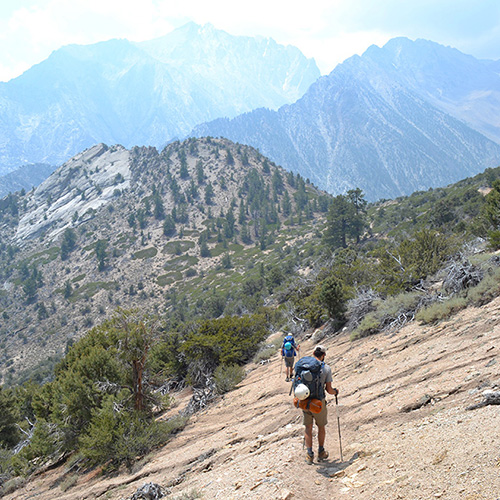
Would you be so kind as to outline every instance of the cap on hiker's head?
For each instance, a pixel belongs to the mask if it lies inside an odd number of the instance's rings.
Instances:
[[[325,347],[321,345],[317,345],[315,348],[314,353],[314,355],[319,355],[326,354],[326,349]]]

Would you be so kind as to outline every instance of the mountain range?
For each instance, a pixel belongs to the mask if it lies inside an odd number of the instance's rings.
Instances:
[[[177,137],[226,137],[236,142],[252,145],[274,162],[311,180],[320,188],[336,195],[359,186],[370,200],[391,198],[452,183],[500,163],[500,71],[498,61],[480,60],[431,41],[395,38],[382,47],[372,46],[361,56],[353,56],[322,78],[313,60],[305,58],[297,48],[279,45],[270,39],[232,36],[209,25],[201,26],[190,23],[159,39],[137,43],[117,39],[92,45],[64,47],[14,80],[0,84],[0,174],[33,162],[59,165],[73,155],[97,143],[118,144],[128,148],[138,145],[163,146]],[[0,192],[4,194],[13,187],[30,188],[33,182],[0,180]]]
[[[317,65],[292,46],[282,46],[270,39],[232,36],[209,25],[201,26],[190,23],[165,36],[151,41],[135,43],[121,38],[86,46],[70,45],[53,52],[50,57],[9,82],[0,83],[0,175],[29,163],[44,163],[60,165],[72,156],[97,143],[120,144],[127,148],[136,145],[163,146],[177,136],[185,136],[196,124],[224,116],[230,117],[263,106],[274,109],[284,104],[296,101],[320,75]]]
[[[396,38],[381,48],[372,45],[362,56],[353,56],[338,66],[327,76],[320,78],[295,104],[285,105],[278,110],[259,109],[232,119],[222,118],[195,128],[191,134],[195,136],[223,136],[255,147],[285,168],[298,172],[331,193],[341,193],[356,187],[361,187],[369,199],[390,198],[433,187],[446,185],[500,163],[500,126],[499,114],[500,78],[497,65],[490,61],[480,61],[455,49],[424,40],[411,41],[405,38]]]

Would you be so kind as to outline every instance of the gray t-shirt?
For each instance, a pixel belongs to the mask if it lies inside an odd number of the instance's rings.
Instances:
[[[327,382],[328,382],[332,383],[333,381],[331,367],[325,363],[324,362],[320,376],[320,381],[323,387],[324,387]]]

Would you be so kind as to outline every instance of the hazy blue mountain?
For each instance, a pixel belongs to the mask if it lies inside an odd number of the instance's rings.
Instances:
[[[220,119],[196,127],[192,135],[224,136],[236,141],[252,145],[284,167],[298,172],[322,188],[336,194],[355,187],[363,188],[369,199],[390,198],[435,186],[445,185],[500,164],[500,146],[467,124],[451,115],[453,109],[458,116],[466,85],[449,84],[446,91],[440,92],[445,83],[454,79],[452,68],[465,81],[464,75],[473,63],[484,69],[483,76],[477,78],[484,90],[489,78],[492,86],[496,85],[492,63],[478,61],[455,50],[429,42],[412,42],[406,39],[395,39],[381,49],[372,46],[361,57],[355,56],[338,65],[328,76],[320,78],[301,99],[276,111],[259,109],[232,119]],[[494,100],[484,101],[484,106],[494,107]],[[430,51],[435,59],[430,62]]]
[[[49,58],[9,82],[0,83],[0,174],[26,163],[40,162],[58,164],[93,144],[103,142],[127,146],[142,145],[162,146],[172,138],[187,134],[196,124],[222,116],[233,117],[240,113],[264,106],[276,109],[285,103],[296,101],[320,75],[317,65],[294,47],[280,45],[269,39],[231,36],[208,25],[201,27],[191,23],[164,37],[147,42],[133,43],[126,40],[113,40],[86,46],[70,45],[53,52]]]
[[[0,198],[4,197],[10,192],[14,193],[14,192],[23,190],[28,191],[42,183],[54,171],[56,167],[45,164],[29,164],[21,167],[3,176],[0,176]]]
[[[491,61],[479,60],[458,50],[425,40],[419,39],[414,42],[406,38],[395,38],[381,48],[372,45],[362,57],[371,59],[387,76],[397,81],[405,87],[414,91],[426,100],[455,117],[467,123],[472,127],[500,144],[500,61]]]

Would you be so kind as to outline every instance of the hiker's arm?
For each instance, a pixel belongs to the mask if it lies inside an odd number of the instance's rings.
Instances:
[[[333,388],[331,382],[326,382],[325,386],[326,392],[327,392],[332,395],[338,395],[338,390],[335,388]]]

